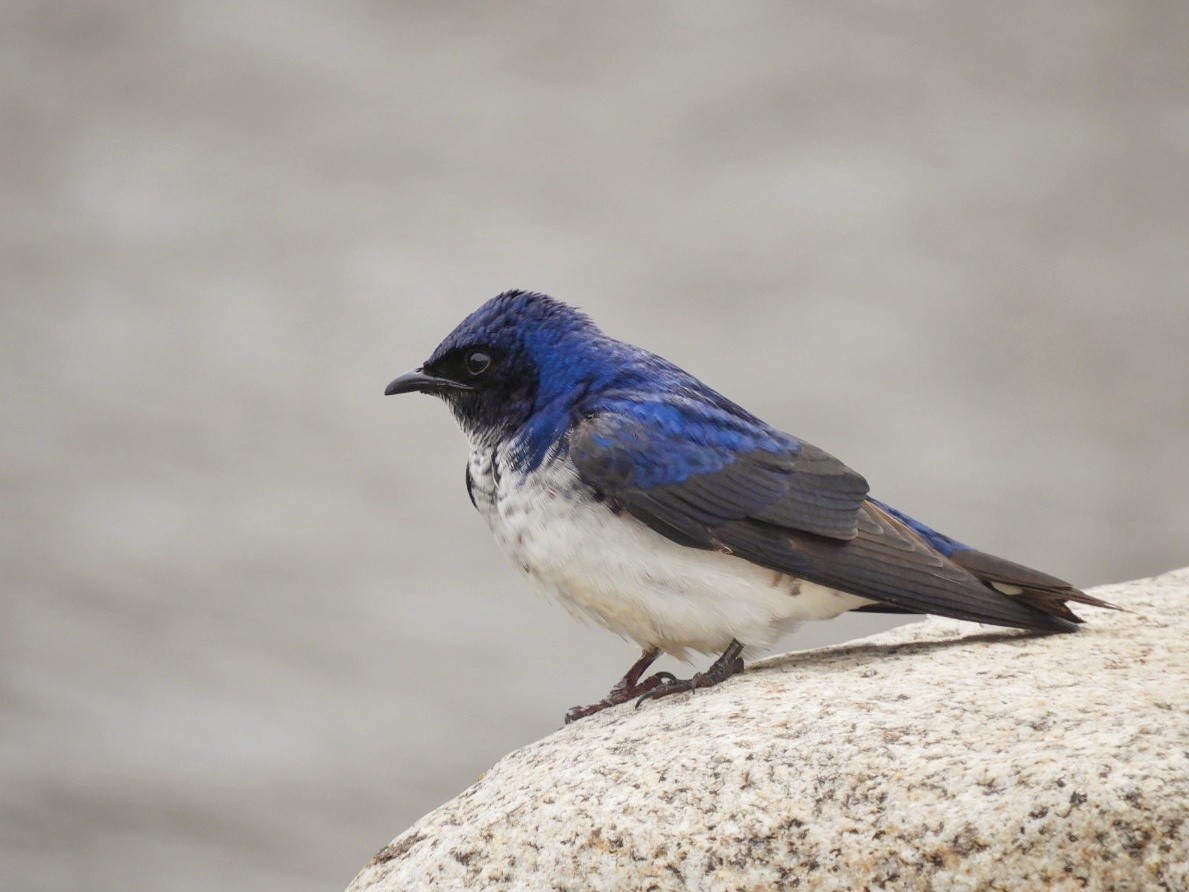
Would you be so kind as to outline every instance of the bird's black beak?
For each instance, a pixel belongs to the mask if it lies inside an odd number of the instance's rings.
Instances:
[[[424,373],[423,369],[419,368],[398,377],[388,384],[385,390],[385,395],[392,395],[411,392],[421,392],[434,394],[449,390],[474,390],[469,385],[449,379],[435,376]]]

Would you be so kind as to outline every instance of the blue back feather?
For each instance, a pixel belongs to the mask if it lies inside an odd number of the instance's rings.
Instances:
[[[563,439],[572,424],[582,417],[609,410],[652,421],[676,441],[693,441],[705,447],[704,451],[688,450],[641,473],[640,487],[680,482],[694,474],[717,470],[730,462],[734,453],[758,449],[787,452],[799,449],[798,441],[770,426],[670,362],[650,352],[604,335],[585,313],[537,292],[507,291],[488,301],[460,323],[435,351],[427,365],[453,350],[473,344],[497,346],[526,357],[533,363],[537,385],[529,406],[506,406],[508,417],[520,420],[503,432],[511,447],[510,456],[521,470],[533,470]]]

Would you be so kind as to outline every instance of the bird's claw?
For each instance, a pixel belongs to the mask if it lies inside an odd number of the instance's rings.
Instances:
[[[666,671],[660,671],[632,685],[617,684],[605,698],[597,703],[586,706],[575,706],[566,711],[563,721],[566,725],[611,707],[625,703],[640,695],[647,697],[655,690],[682,682],[671,673]]]
[[[577,720],[586,717],[605,708],[601,703],[588,706],[575,706],[567,710],[564,716],[564,724],[568,725]]]
[[[737,642],[732,642],[732,646],[706,671],[697,673],[687,679],[678,679],[669,673],[658,673],[651,678],[656,679],[660,676],[667,676],[661,682],[638,698],[635,703],[635,709],[646,700],[657,699],[679,693],[692,692],[699,688],[711,687],[742,671],[745,665],[739,654],[742,648]]]
[[[704,675],[699,673],[687,679],[678,679],[670,673],[663,673],[669,677],[661,684],[637,698],[633,708],[638,708],[644,702],[648,700],[657,699],[679,693],[690,692],[696,690],[704,679]]]

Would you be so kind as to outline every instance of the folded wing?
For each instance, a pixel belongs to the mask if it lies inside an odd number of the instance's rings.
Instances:
[[[896,611],[937,614],[960,619],[1035,630],[1069,631],[1076,619],[1062,603],[1078,591],[1046,575],[1045,599],[1033,604],[993,587],[995,567],[1010,587],[1004,567],[1037,573],[978,552],[944,556],[904,521],[868,498],[865,479],[822,450],[749,419],[708,409],[705,403],[675,395],[649,403],[604,401],[570,431],[570,453],[582,480],[609,501],[680,545],[723,551],[781,572],[870,599]]]
[[[613,500],[653,528],[685,545],[712,548],[716,529],[728,521],[749,518],[842,541],[856,537],[858,514],[869,489],[863,477],[820,449],[756,422],[691,399],[673,396],[663,401],[602,401],[600,411],[577,424],[570,434],[570,454],[584,481]]]

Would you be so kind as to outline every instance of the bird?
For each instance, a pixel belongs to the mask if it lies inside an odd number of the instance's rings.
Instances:
[[[1054,576],[972,548],[870,496],[865,478],[822,449],[770,425],[661,356],[605,335],[584,312],[539,292],[510,289],[490,299],[458,324],[421,366],[390,381],[384,394],[425,393],[444,399],[470,444],[465,489],[499,544],[536,590],[585,621],[591,621],[639,645],[641,656],[600,702],[567,710],[566,724],[620,704],[650,700],[720,684],[802,621],[830,619],[849,611],[928,614],[1040,633],[1073,632],[1082,621],[1065,602],[1118,609]],[[645,674],[663,652],[685,661],[690,651],[717,657],[706,670],[681,679],[668,672]]]

